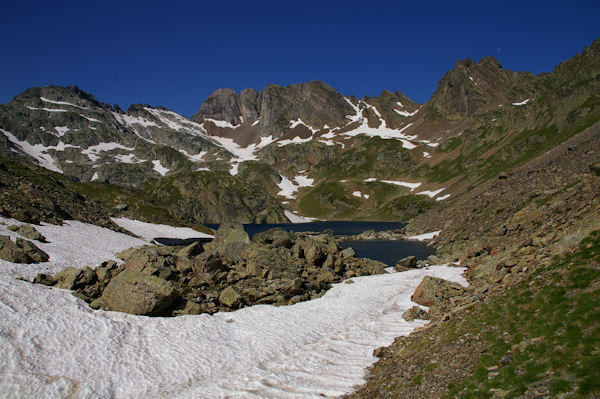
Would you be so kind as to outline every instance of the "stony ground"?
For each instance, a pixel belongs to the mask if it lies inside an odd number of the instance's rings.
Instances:
[[[523,397],[529,398],[564,397],[599,397],[600,387],[594,381],[600,363],[598,299],[600,284],[600,256],[588,253],[598,246],[598,237],[578,248],[579,242],[600,228],[600,183],[598,162],[600,158],[600,126],[595,126],[534,161],[514,171],[477,186],[454,202],[415,220],[408,228],[409,233],[444,230],[435,243],[442,261],[459,261],[466,267],[471,286],[447,313],[434,316],[432,324],[408,337],[398,338],[394,344],[378,352],[380,359],[370,372],[368,381],[349,398]]]

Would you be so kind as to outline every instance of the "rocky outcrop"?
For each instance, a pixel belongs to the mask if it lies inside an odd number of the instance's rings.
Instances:
[[[48,261],[49,257],[46,253],[29,241],[17,237],[16,242],[12,241],[9,236],[0,236],[0,258],[13,263],[36,263]]]
[[[114,262],[106,262],[95,270],[67,268],[53,277],[41,274],[33,282],[75,290],[74,294],[89,303],[93,308],[120,311],[134,314],[171,316],[232,310],[256,304],[285,305],[316,298],[324,294],[331,284],[350,277],[383,273],[386,265],[377,261],[355,258],[350,250],[341,251],[332,235],[322,234],[290,233],[280,229],[274,229],[258,234],[250,241],[240,225],[224,224],[217,233],[214,243],[205,244],[195,243],[186,247],[148,246],[125,250],[118,255],[124,262],[119,266]]]
[[[38,224],[44,222],[58,224],[65,220],[74,219],[110,228],[117,228],[109,219],[109,214],[102,206],[69,187],[73,183],[63,176],[33,165],[5,158],[0,155],[0,191],[2,198],[0,205],[0,215],[18,220],[22,222]],[[35,234],[31,232],[25,234]]]
[[[241,177],[231,175],[225,172],[195,172],[193,173],[180,173],[166,177],[152,185],[147,185],[143,190],[155,198],[156,202],[162,205],[174,218],[189,222],[202,223],[217,223],[233,221],[243,223],[284,223],[288,220],[281,205],[266,191],[259,185],[252,181],[245,180]]]

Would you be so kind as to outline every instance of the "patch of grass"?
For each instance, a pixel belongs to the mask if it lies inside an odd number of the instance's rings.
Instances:
[[[577,251],[537,271],[528,280],[513,288],[505,295],[475,312],[462,323],[448,328],[453,331],[444,338],[450,342],[466,332],[474,335],[482,333],[489,349],[475,364],[472,374],[463,381],[449,385],[446,397],[482,398],[490,396],[490,390],[500,389],[512,397],[522,395],[531,385],[540,381],[549,381],[548,389],[553,396],[567,391],[574,398],[600,393],[600,380],[597,375],[600,368],[600,295],[597,287],[600,280],[600,232],[596,231],[581,242]],[[487,368],[500,364],[497,375],[490,375]],[[511,360],[503,366],[499,361],[508,354]]]

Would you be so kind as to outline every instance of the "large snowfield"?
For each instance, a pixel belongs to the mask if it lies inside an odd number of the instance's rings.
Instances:
[[[376,361],[372,354],[375,348],[392,344],[394,337],[408,334],[426,321],[405,322],[400,315],[413,304],[409,297],[425,274],[466,284],[460,267],[438,266],[406,272],[356,278],[336,285],[319,299],[283,307],[259,305],[228,313],[170,318],[153,318],[92,309],[68,291],[29,283],[15,277],[31,278],[38,272],[53,273],[67,266],[98,266],[103,260],[116,259],[115,254],[128,247],[144,245],[146,241],[84,223],[69,221],[63,227],[51,225],[35,226],[48,240],[47,244],[36,244],[50,255],[50,262],[34,265],[19,265],[0,260],[0,397],[35,398],[73,397],[78,398],[306,398],[335,397],[352,391],[353,387],[364,382],[366,368]],[[17,236],[0,223],[0,234]],[[17,222],[0,218],[0,222],[11,224]]]

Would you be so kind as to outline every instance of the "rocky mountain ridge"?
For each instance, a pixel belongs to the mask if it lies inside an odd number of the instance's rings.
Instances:
[[[494,176],[537,156],[600,120],[598,106],[599,40],[580,54],[556,67],[552,73],[535,76],[530,73],[503,70],[496,58],[486,57],[478,62],[461,61],[441,79],[435,92],[427,103],[419,105],[398,92],[384,92],[378,97],[357,98],[344,96],[322,82],[311,82],[283,87],[271,84],[261,92],[250,89],[237,93],[229,89],[216,90],[190,119],[160,107],[133,105],[126,112],[102,103],[75,87],[57,87],[31,88],[0,107],[0,153],[32,162],[82,182],[109,183],[128,189],[145,191],[147,186],[161,186],[160,181],[170,176],[201,175],[219,185],[221,172],[258,182],[263,194],[271,197],[290,211],[321,218],[405,220]],[[238,221],[267,220],[241,213]],[[277,217],[268,220],[287,220],[280,209]],[[206,222],[205,216],[197,216],[195,222]]]

